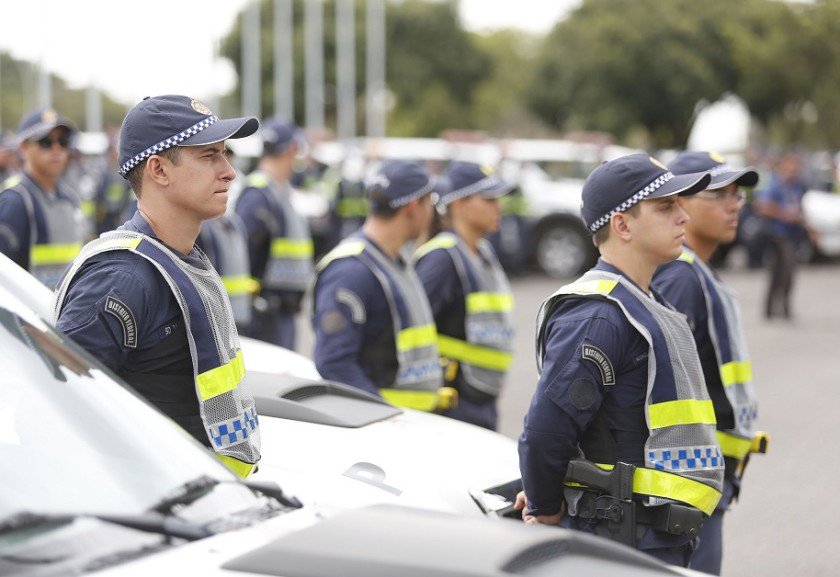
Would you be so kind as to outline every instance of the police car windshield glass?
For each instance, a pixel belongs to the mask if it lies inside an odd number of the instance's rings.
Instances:
[[[34,316],[23,317],[10,311],[0,302],[0,432],[0,478],[4,489],[0,494],[0,519],[26,510],[52,514],[82,511],[94,514],[136,514],[144,511],[183,484],[201,474],[224,481],[232,479],[232,474],[174,424],[140,400],[135,394],[111,378],[102,367],[74,345],[68,343]]]

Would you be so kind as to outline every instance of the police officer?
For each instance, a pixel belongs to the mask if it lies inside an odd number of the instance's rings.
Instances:
[[[236,202],[235,211],[242,220],[248,233],[248,246],[252,274],[261,284],[260,295],[254,299],[255,316],[243,334],[294,350],[295,342],[295,316],[300,311],[302,298],[314,274],[313,258],[314,248],[307,221],[291,206],[290,197],[292,190],[289,180],[293,171],[300,131],[293,123],[270,118],[261,129],[263,151],[257,169],[246,178],[245,187]]]
[[[674,176],[660,162],[644,154],[633,154],[602,164],[591,173],[583,185],[581,214],[602,257],[582,278],[558,290],[541,305],[537,321],[537,358],[541,373],[519,443],[520,465],[527,504],[524,513],[525,521],[562,525],[623,541],[671,564],[687,565],[702,519],[712,513],[721,495],[724,462],[715,438],[715,420],[693,339],[684,316],[667,306],[649,284],[657,267],[680,256],[687,217],[675,198],[705,189],[709,175]]]
[[[202,222],[224,213],[234,171],[226,158],[224,140],[248,136],[259,128],[256,118],[220,119],[202,103],[186,96],[170,95],[144,99],[127,114],[122,125],[119,160],[120,174],[129,181],[138,198],[138,210],[129,222],[87,244],[62,279],[55,296],[56,327],[81,345],[203,444],[213,449],[219,458],[243,477],[251,473],[260,457],[260,437],[254,401],[247,386],[239,340],[222,282],[204,254],[194,246]]]
[[[18,128],[19,149],[24,161],[23,172],[4,181],[0,195],[0,251],[29,271],[40,281],[51,289],[55,287],[61,275],[81,249],[88,229],[78,195],[60,183],[60,178],[67,167],[70,156],[69,149],[72,135],[76,132],[75,125],[51,109],[40,109],[24,117]]]
[[[218,272],[229,297],[235,322],[240,331],[253,322],[252,298],[259,290],[260,282],[251,276],[247,240],[247,232],[240,218],[235,213],[229,212],[214,219],[203,221],[196,244],[206,255],[216,271]]]
[[[707,264],[715,249],[721,244],[732,242],[736,238],[740,210],[746,198],[740,186],[756,186],[759,174],[752,168],[738,170],[728,165],[720,155],[707,152],[682,152],[668,166],[677,175],[708,171],[713,177],[706,190],[680,200],[680,205],[690,218],[685,228],[685,241],[682,254],[678,259],[659,268],[654,277],[653,284],[670,304],[687,316],[697,347],[705,380],[716,414],[718,439],[726,464],[723,495],[710,519],[704,523],[698,547],[691,561],[690,568],[720,575],[722,554],[722,529],[723,515],[740,488],[740,478],[750,452],[761,447],[761,437],[755,430],[757,403],[751,382],[751,368],[736,298]]]
[[[352,385],[400,406],[429,411],[440,408],[442,379],[434,320],[423,286],[403,251],[407,243],[417,238],[428,226],[432,213],[430,196],[434,189],[434,183],[429,173],[420,163],[409,161],[389,161],[380,166],[366,184],[370,213],[361,229],[341,242],[318,263],[314,295],[315,364],[323,377]]]
[[[513,297],[507,278],[491,245],[484,237],[498,229],[501,220],[499,200],[513,188],[498,178],[490,168],[467,162],[452,162],[447,169],[448,191],[440,195],[437,205],[446,208],[450,230],[442,232],[420,247],[415,254],[415,267],[429,299],[438,334],[438,347],[443,360],[446,384],[458,390],[458,405],[445,411],[445,415],[494,430],[498,419],[496,402],[512,359],[513,322],[512,315]]]
[[[95,205],[94,214],[95,231],[99,234],[113,230],[132,217],[136,209],[137,203],[135,196],[126,180],[119,176],[118,169],[118,156],[119,152],[116,139],[109,141],[108,158],[108,167],[97,186],[93,197]]]

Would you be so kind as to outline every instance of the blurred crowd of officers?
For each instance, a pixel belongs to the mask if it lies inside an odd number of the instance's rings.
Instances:
[[[519,444],[524,490],[518,503],[528,521],[565,526],[616,539],[669,562],[718,574],[722,552],[722,514],[737,495],[749,454],[766,451],[766,438],[755,429],[758,407],[736,298],[708,265],[715,248],[735,239],[746,188],[759,182],[756,170],[733,168],[713,152],[683,153],[666,166],[645,154],[634,154],[602,164],[583,183],[582,217],[602,257],[582,278],[559,289],[539,309],[536,343],[540,377]],[[504,267],[488,238],[500,231],[503,204],[517,188],[480,163],[451,162],[436,176],[419,161],[384,160],[357,180],[335,179],[330,240],[317,255],[309,224],[290,201],[293,189],[313,178],[324,180],[324,166],[298,170],[304,133],[291,122],[273,118],[261,122],[262,153],[251,171],[235,177],[225,214],[203,222],[196,245],[221,276],[239,334],[295,349],[295,320],[307,302],[315,337],[314,361],[322,377],[351,385],[400,406],[438,413],[496,430],[497,401],[513,357],[513,296]],[[107,169],[85,198],[78,191],[84,176],[70,163],[75,126],[52,110],[37,110],[23,119],[15,139],[21,168],[6,176],[0,195],[0,250],[52,289],[58,287],[85,244],[99,234],[119,228],[141,239],[154,236],[131,190],[131,170],[166,150],[190,147],[188,143],[128,152],[114,140]],[[798,156],[784,156],[767,189],[756,194],[756,210],[771,220],[778,267],[767,301],[766,315],[791,316],[792,238],[804,229]],[[170,116],[220,121],[196,101],[160,98]],[[239,132],[222,138],[238,138],[256,130],[256,119],[238,119]],[[106,306],[135,322],[130,303],[110,300]],[[70,298],[63,326],[83,328]],[[121,317],[123,348],[135,348],[126,319]],[[207,436],[199,422],[196,438]],[[225,161],[216,149],[213,162]],[[179,143],[194,137],[181,133]]]

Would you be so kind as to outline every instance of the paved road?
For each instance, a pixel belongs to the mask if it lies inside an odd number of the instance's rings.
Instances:
[[[840,535],[840,349],[840,265],[802,267],[794,293],[794,322],[765,322],[760,314],[766,277],[762,271],[724,271],[723,278],[740,294],[748,342],[752,353],[755,380],[761,402],[760,427],[771,433],[771,453],[754,458],[747,471],[742,498],[726,520],[724,575],[732,577],[774,576],[833,577],[840,575],[840,555],[831,551],[831,541]],[[516,359],[500,404],[500,432],[514,438],[521,432],[522,420],[532,396],[537,377],[533,343],[534,319],[539,303],[563,282],[536,275],[513,280],[517,311]],[[301,353],[311,354],[311,330],[301,322]]]

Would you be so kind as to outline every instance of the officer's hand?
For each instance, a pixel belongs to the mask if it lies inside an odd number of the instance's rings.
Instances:
[[[523,521],[530,524],[537,524],[558,525],[564,513],[565,504],[561,505],[561,509],[557,514],[551,515],[531,515],[527,509],[527,498],[524,491],[520,491],[516,497],[514,505],[514,510],[521,510]]]
[[[524,518],[527,499],[524,491],[520,491],[516,496],[514,506],[514,510],[523,510],[523,518]]]

